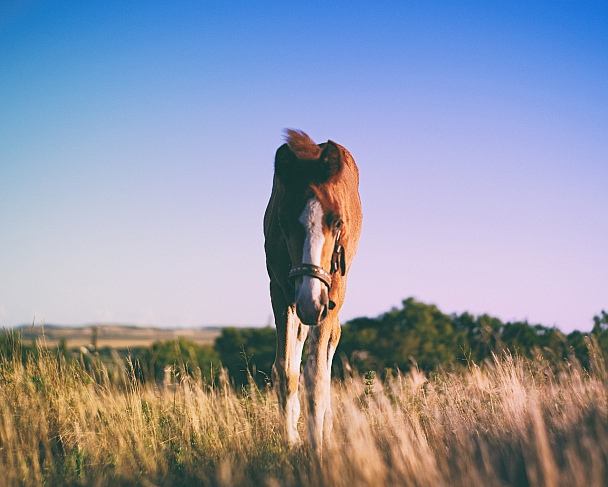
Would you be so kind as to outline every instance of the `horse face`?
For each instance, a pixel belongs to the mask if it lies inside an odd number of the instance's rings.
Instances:
[[[313,194],[305,202],[303,208],[292,213],[290,217],[285,216],[281,221],[281,226],[286,240],[292,264],[310,264],[323,268],[327,273],[331,273],[331,262],[336,232],[341,224],[340,219],[334,216],[334,212],[325,210],[318,196]],[[296,312],[301,321],[308,325],[317,325],[323,321],[330,309],[329,286],[319,278],[307,275],[296,277],[294,281]],[[301,208],[301,204],[296,207]]]

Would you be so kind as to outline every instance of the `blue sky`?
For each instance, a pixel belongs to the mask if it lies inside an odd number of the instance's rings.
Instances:
[[[331,138],[349,149],[360,166],[364,225],[358,256],[352,268],[342,319],[381,314],[410,296],[438,305],[444,312],[490,313],[504,320],[523,319],[566,330],[590,330],[593,316],[608,307],[608,134],[608,5],[600,2],[372,2],[361,6],[348,2],[7,2],[0,9],[0,327],[34,322],[77,324],[103,321],[174,326],[217,324],[265,325],[271,314],[263,250],[262,217],[271,190],[273,157],[286,127],[303,129],[319,143]]]

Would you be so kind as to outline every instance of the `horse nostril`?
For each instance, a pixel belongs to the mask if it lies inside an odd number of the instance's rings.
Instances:
[[[323,309],[321,315],[321,321],[325,319],[327,315],[328,311],[328,307],[327,306],[323,306]]]
[[[320,300],[320,304],[324,306],[327,306],[329,299],[328,290],[325,288],[323,288],[321,292]]]

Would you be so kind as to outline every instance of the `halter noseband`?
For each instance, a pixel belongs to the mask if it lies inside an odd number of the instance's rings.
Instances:
[[[336,234],[333,253],[332,254],[330,273],[321,267],[313,264],[303,263],[292,266],[288,277],[291,283],[297,276],[307,276],[319,279],[320,280],[327,285],[329,291],[332,285],[333,276],[340,268],[342,277],[345,273],[344,258],[343,254],[344,249],[340,244],[341,230],[338,230]]]

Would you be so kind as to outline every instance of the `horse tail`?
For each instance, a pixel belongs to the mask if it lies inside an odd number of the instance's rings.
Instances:
[[[285,140],[288,146],[299,160],[316,160],[320,157],[322,150],[307,134],[300,130],[286,129],[285,132]]]

